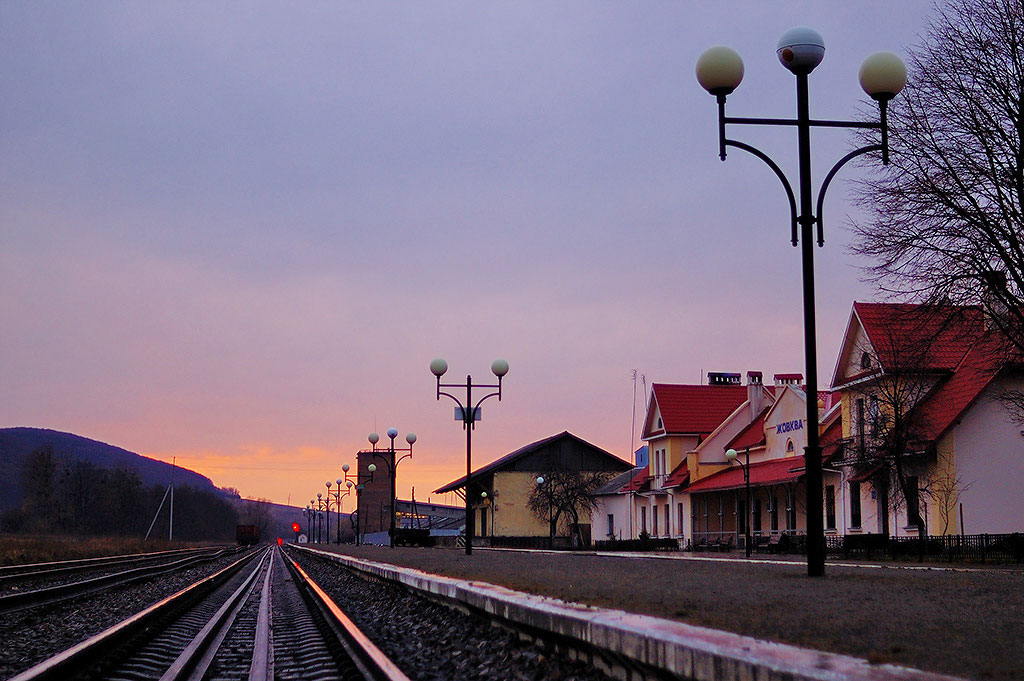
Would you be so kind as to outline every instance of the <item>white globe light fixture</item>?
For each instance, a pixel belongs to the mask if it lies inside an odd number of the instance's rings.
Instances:
[[[371,432],[368,436],[368,440],[372,445],[376,445],[380,440],[380,436],[375,432]]]
[[[728,461],[732,462],[737,458],[738,452],[734,449],[729,448],[725,453],[725,457]]]
[[[448,367],[447,361],[442,358],[436,358],[430,362],[430,370],[435,376],[439,378],[447,372]]]
[[[501,378],[507,374],[509,370],[509,363],[503,359],[495,359],[491,365],[491,371],[496,377]]]
[[[542,476],[538,476],[536,480],[537,484],[542,484],[544,483],[544,479]]]
[[[406,435],[406,442],[411,446],[416,442],[417,438],[416,434],[411,432]]]
[[[878,52],[865,59],[859,70],[859,81],[864,92],[877,101],[886,101],[891,99],[901,92],[905,87],[907,78],[906,66],[900,57],[890,52]]]
[[[386,432],[387,436],[392,439],[393,439],[398,436],[399,431],[398,430],[398,429],[394,427],[390,427]]]
[[[798,74],[808,74],[821,63],[825,53],[825,45],[822,37],[816,30],[803,26],[799,26],[790,29],[783,34],[778,43],[777,54],[782,65],[792,72]]]
[[[744,70],[742,59],[736,51],[726,46],[714,46],[704,51],[697,60],[695,74],[700,85],[711,94],[723,97],[733,92],[742,81]]]

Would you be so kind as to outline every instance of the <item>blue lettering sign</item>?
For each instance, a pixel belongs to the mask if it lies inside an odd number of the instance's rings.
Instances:
[[[776,425],[776,434],[783,434],[802,429],[803,427],[803,420],[794,420]]]

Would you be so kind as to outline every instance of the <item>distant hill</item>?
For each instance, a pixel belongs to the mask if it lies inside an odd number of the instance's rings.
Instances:
[[[124,466],[135,470],[145,486],[169,484],[173,472],[175,485],[191,486],[201,491],[220,492],[210,479],[193,471],[137,454],[115,446],[69,433],[37,428],[18,427],[0,429],[0,511],[19,507],[22,499],[21,482],[23,461],[35,450],[48,444],[58,456],[89,462],[98,467],[113,468]]]

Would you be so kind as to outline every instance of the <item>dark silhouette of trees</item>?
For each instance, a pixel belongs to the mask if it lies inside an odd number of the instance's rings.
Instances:
[[[136,471],[131,467],[101,468],[89,462],[58,455],[51,446],[44,446],[32,452],[25,460],[22,470],[22,506],[3,514],[0,523],[5,531],[60,535],[125,536],[144,536],[166,490],[163,486],[144,487]],[[174,538],[184,540],[232,540],[239,513],[227,497],[186,486],[179,486],[174,489]],[[169,506],[165,503],[153,528],[153,537],[167,537],[170,519]]]

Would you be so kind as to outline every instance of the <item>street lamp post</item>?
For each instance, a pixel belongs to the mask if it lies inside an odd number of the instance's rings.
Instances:
[[[354,473],[350,473],[350,465],[344,464],[342,468],[346,484],[351,488],[354,480],[357,499],[356,510],[356,527],[354,528],[356,545],[360,545],[360,533],[362,522],[360,515],[360,507],[361,493],[366,481],[372,482],[373,478],[373,474],[376,470],[376,465],[371,463],[367,468],[369,475],[359,473],[358,470]]]
[[[862,65],[859,76],[863,90],[880,104],[880,120],[876,122],[813,120],[809,116],[808,76],[821,61],[825,51],[823,39],[815,30],[799,26],[786,32],[779,41],[777,53],[781,63],[795,75],[797,80],[797,119],[741,118],[725,116],[726,97],[741,83],[744,66],[739,55],[729,47],[717,46],[706,50],[697,61],[696,74],[698,82],[717,99],[719,111],[719,155],[724,162],[728,146],[749,152],[766,163],[781,181],[788,197],[791,213],[791,242],[796,247],[799,241],[802,249],[804,343],[807,384],[807,444],[805,451],[807,489],[807,568],[809,576],[824,576],[825,553],[822,488],[822,458],[818,428],[816,342],[814,301],[813,228],[817,223],[817,243],[823,245],[822,208],[825,194],[835,174],[852,159],[866,153],[881,151],[883,164],[888,164],[887,104],[906,84],[906,68],[898,56],[883,52],[869,56]],[[766,154],[753,146],[726,138],[726,126],[730,124],[796,126],[798,135],[800,210],[799,214],[791,185],[779,166]],[[837,162],[827,174],[818,191],[817,210],[813,209],[810,144],[811,127],[876,129],[881,132],[881,143],[864,146],[849,153]]]
[[[351,489],[343,494],[341,491],[343,480],[340,478],[335,481],[337,489],[332,492],[332,485],[330,481],[326,481],[327,491],[327,500],[329,509],[333,496],[333,502],[335,505],[337,517],[336,543],[340,545],[341,532],[342,500],[351,493]],[[351,488],[351,483],[349,483],[349,487]]]
[[[497,384],[473,384],[471,375],[467,375],[466,383],[441,383],[442,376],[448,371],[448,364],[444,359],[438,358],[431,361],[430,370],[435,375],[437,383],[436,398],[439,402],[441,395],[451,398],[458,406],[456,412],[456,420],[461,420],[466,434],[466,477],[465,481],[466,525],[466,555],[471,555],[472,551],[473,521],[470,497],[472,432],[479,417],[480,405],[487,399],[495,396],[501,401],[502,380],[509,370],[508,362],[500,358],[491,363],[491,370],[497,379]],[[464,402],[442,389],[461,389],[466,388],[466,398]],[[492,391],[482,397],[474,405],[472,391],[474,387]]]
[[[745,463],[738,462],[743,471],[745,488],[745,509],[744,513],[745,541],[745,554],[748,559],[751,555],[751,528],[750,524],[751,514],[750,474],[749,447],[745,447]],[[730,449],[725,452],[726,459],[730,462],[736,461],[738,457],[738,452],[734,449]]]
[[[386,467],[390,476],[391,496],[391,504],[389,542],[391,549],[395,546],[397,496],[396,485],[397,465],[406,458],[411,458],[413,454],[413,446],[417,439],[415,433],[408,433],[405,439],[409,446],[405,448],[396,448],[394,442],[399,432],[397,428],[391,427],[385,432],[390,441],[388,450],[378,450],[376,445],[379,441],[379,435],[375,432],[370,434],[368,439],[372,446],[371,454],[382,461]],[[396,460],[396,455],[398,451],[407,452]]]
[[[318,514],[317,521],[317,543],[323,543],[323,520],[324,502],[322,493],[317,493],[316,498],[316,505]]]
[[[312,542],[312,529],[313,511],[311,505],[307,505],[304,510],[307,522],[307,542]]]
[[[549,511],[549,550],[553,549],[553,543],[555,532],[553,517],[553,494],[551,490],[552,483],[548,480],[545,487],[545,479],[542,475],[536,478],[537,485],[542,488],[547,499]]]

